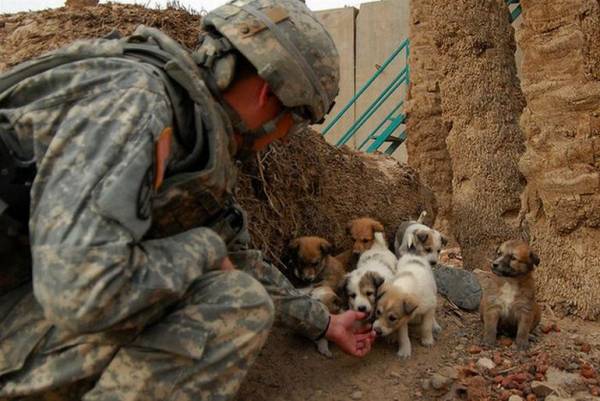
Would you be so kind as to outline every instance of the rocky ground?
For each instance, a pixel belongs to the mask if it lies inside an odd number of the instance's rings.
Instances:
[[[332,346],[333,358],[328,359],[317,353],[314,344],[277,325],[241,390],[238,400],[267,401],[294,401],[307,400],[330,401],[406,401],[459,400],[481,401],[490,400],[600,401],[600,387],[598,373],[600,369],[600,323],[557,317],[550,308],[545,306],[541,325],[532,336],[530,351],[518,352],[509,338],[499,338],[496,349],[487,349],[480,345],[482,326],[477,312],[465,312],[440,296],[437,317],[444,329],[433,348],[427,349],[418,344],[418,336],[412,337],[413,355],[410,360],[401,360],[396,356],[397,346],[378,339],[372,352],[363,359],[351,358]],[[448,249],[441,258],[445,264],[461,267],[460,249]]]

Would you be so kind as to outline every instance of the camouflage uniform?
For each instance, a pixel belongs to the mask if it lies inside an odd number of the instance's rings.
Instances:
[[[153,65],[122,57],[98,57],[66,63],[17,83],[0,95],[0,133],[26,158],[35,157],[37,173],[31,192],[30,233],[33,280],[0,296],[0,399],[71,391],[68,384],[88,384],[84,400],[167,400],[226,400],[232,398],[266,339],[276,311],[283,321],[311,339],[322,336],[328,324],[328,312],[321,304],[297,292],[276,268],[262,260],[260,252],[246,249],[246,227],[232,239],[220,232],[219,221],[164,236],[154,233],[153,219],[146,210],[154,198],[173,208],[177,186],[170,187],[169,173],[175,162],[189,155],[180,133],[187,128],[175,121],[174,108],[161,70]],[[202,145],[194,167],[201,173],[209,169],[224,182],[228,193],[235,183],[228,133],[206,129],[195,140]],[[152,188],[156,172],[155,143],[168,127],[177,127],[167,179],[158,193]],[[221,261],[228,253],[240,271],[220,272]],[[187,175],[183,173],[173,176],[173,183]]]

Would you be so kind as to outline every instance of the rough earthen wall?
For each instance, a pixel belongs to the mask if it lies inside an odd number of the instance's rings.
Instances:
[[[406,110],[408,116],[407,127],[407,140],[408,164],[418,171],[423,182],[434,192],[438,202],[438,214],[435,225],[441,231],[450,236],[452,205],[452,167],[446,144],[449,128],[443,121],[442,114],[440,87],[441,74],[436,62],[438,51],[435,46],[432,28],[432,11],[437,2],[433,0],[411,0],[410,32],[411,44],[410,68],[411,84]]]
[[[539,253],[542,261],[537,273],[539,292],[544,300],[569,312],[591,319],[600,318],[600,261],[598,254],[600,243],[600,8],[597,0],[522,0],[523,11],[523,23],[517,38],[524,54],[522,84],[527,103],[520,123],[526,138],[527,150],[520,162],[520,169],[527,179],[523,212],[529,227],[532,243]]]
[[[431,61],[440,66],[443,77],[441,81],[442,115],[451,128],[446,141],[452,162],[453,180],[453,222],[452,227],[454,235],[462,247],[466,268],[485,268],[499,243],[510,238],[520,237],[518,218],[520,207],[519,197],[524,184],[517,162],[524,150],[523,139],[518,120],[524,104],[517,75],[514,55],[515,43],[504,0],[456,0],[449,2],[436,2],[436,7],[431,9],[434,39],[439,56]]]

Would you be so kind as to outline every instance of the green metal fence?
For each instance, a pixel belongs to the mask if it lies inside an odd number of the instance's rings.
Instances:
[[[410,78],[410,73],[408,61],[410,53],[410,41],[406,39],[392,53],[343,108],[328,124],[321,132],[325,137],[331,130],[366,91],[382,74],[399,55],[404,54],[404,63],[399,72],[377,97],[353,123],[349,129],[342,135],[335,145],[339,147],[349,142],[373,116],[390,97],[394,93],[403,85],[409,86]],[[398,136],[393,134],[405,126],[406,116],[402,109],[406,99],[401,99],[358,146],[358,150],[366,150],[367,154],[377,151],[386,143],[390,145],[385,149],[385,153],[390,155],[394,153],[397,149],[406,139],[407,135],[404,129]],[[519,0],[504,0],[509,8],[509,16],[511,23],[519,17],[522,11]]]

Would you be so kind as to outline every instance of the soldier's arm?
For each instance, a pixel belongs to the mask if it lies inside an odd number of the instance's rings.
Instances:
[[[55,129],[56,133],[38,167],[38,173],[32,194],[32,213],[30,221],[32,244],[34,292],[48,319],[59,326],[75,332],[93,332],[103,330],[156,307],[174,302],[182,297],[191,283],[204,272],[218,267],[226,254],[226,247],[221,238],[208,228],[196,228],[171,237],[158,240],[144,240],[143,236],[150,227],[151,219],[145,215],[154,166],[154,143],[164,128],[171,124],[171,108],[159,84],[143,81],[153,79],[140,74],[126,79],[139,81],[125,89],[107,87],[105,92],[83,98],[71,104],[61,103],[24,116],[40,125],[37,135],[44,130]]]

